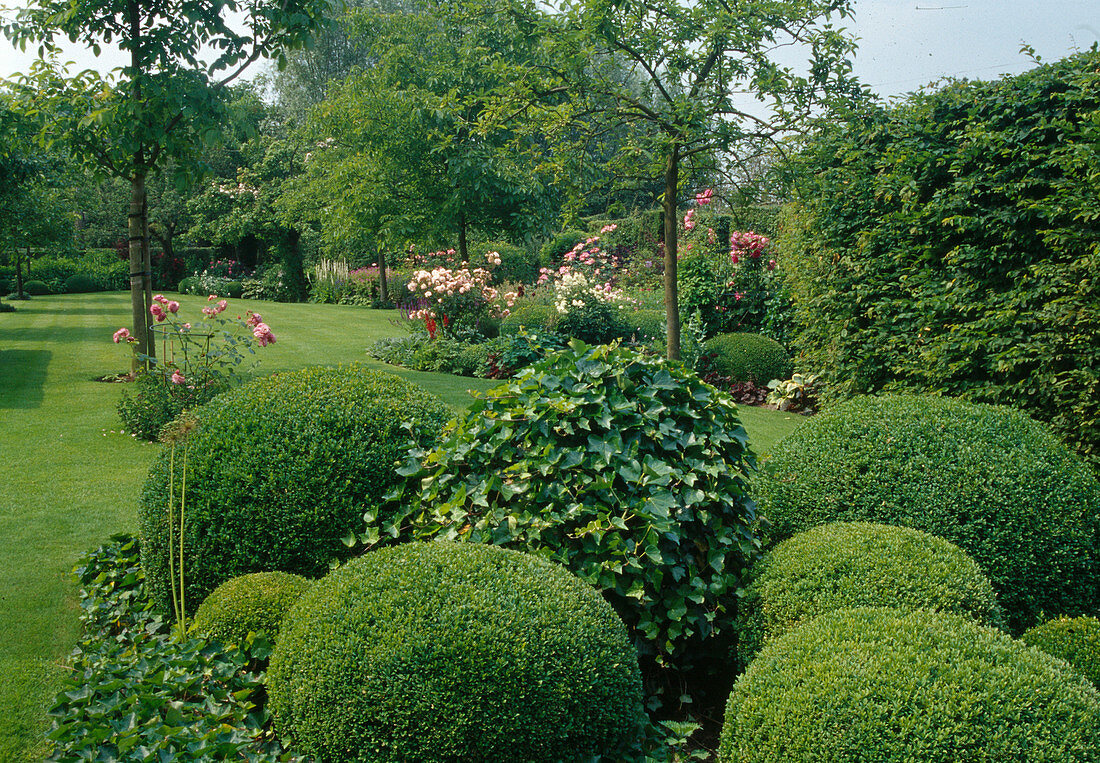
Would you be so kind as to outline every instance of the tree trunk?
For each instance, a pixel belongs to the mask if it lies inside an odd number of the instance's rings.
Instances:
[[[667,357],[671,360],[679,360],[681,353],[677,274],[678,180],[679,145],[674,143],[666,166],[665,179],[665,191],[663,201],[664,223],[664,293],[666,312],[667,336]]]
[[[150,230],[148,210],[148,194],[144,193],[142,209],[143,221],[142,237],[143,276],[143,287],[145,304],[148,308],[152,303],[152,272],[151,261]],[[150,343],[155,348],[155,340]]]
[[[150,329],[151,316],[148,310],[152,299],[147,299],[146,290],[145,249],[145,171],[136,171],[131,180],[131,196],[128,223],[130,266],[130,284],[133,330],[133,335],[137,341],[135,357],[132,370],[137,371],[142,364],[137,355],[155,357],[155,346]]]
[[[461,262],[465,265],[468,264],[469,258],[468,254],[467,231],[467,224],[465,212],[461,211],[459,221],[459,253]]]
[[[389,300],[386,270],[386,255],[383,247],[379,246],[377,257],[377,264],[379,268],[379,278],[380,290],[379,294],[380,300],[383,305],[388,304]]]

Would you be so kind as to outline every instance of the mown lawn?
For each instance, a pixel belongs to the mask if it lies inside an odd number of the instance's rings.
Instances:
[[[115,406],[124,385],[96,382],[95,378],[129,369],[128,349],[110,342],[114,330],[129,323],[128,294],[45,296],[17,304],[18,312],[0,314],[0,638],[0,761],[23,761],[41,758],[45,708],[76,638],[79,608],[69,573],[77,557],[114,533],[136,530],[136,497],[157,445],[137,441],[120,432]],[[398,369],[368,358],[364,349],[376,339],[403,331],[392,323],[394,313],[341,306],[293,305],[235,300],[230,306],[258,310],[278,337],[277,344],[258,350],[258,374],[293,369],[312,364],[333,365],[357,361],[399,374],[432,390],[459,412],[470,403],[469,390],[484,390],[497,382]],[[756,451],[763,452],[797,425],[799,417],[762,409],[742,408],[742,417]],[[198,318],[204,299],[180,296],[184,318]]]

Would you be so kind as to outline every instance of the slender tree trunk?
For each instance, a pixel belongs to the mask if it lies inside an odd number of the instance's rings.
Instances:
[[[130,265],[130,283],[133,329],[133,335],[137,341],[137,354],[155,357],[155,342],[151,340],[149,307],[152,301],[147,299],[145,288],[146,282],[144,234],[145,230],[145,171],[136,171],[131,180],[131,198],[128,219]],[[135,355],[133,370],[138,370],[140,363]]]
[[[150,231],[148,209],[148,194],[145,192],[142,206],[143,226],[142,250],[143,260],[143,286],[145,303],[147,307],[152,304],[152,273],[151,260]],[[155,340],[152,343],[155,349]]]
[[[460,259],[463,264],[468,264],[469,258],[468,254],[467,231],[467,224],[465,212],[461,211],[459,221],[459,251]]]
[[[383,247],[379,246],[377,257],[377,263],[379,268],[380,300],[383,304],[387,304],[389,301],[387,276],[386,273],[386,255]]]
[[[677,237],[678,221],[678,179],[679,145],[674,143],[666,166],[665,179],[665,191],[663,200],[664,222],[664,272],[664,293],[666,312],[667,334],[667,357],[671,360],[679,360],[681,354],[679,310],[678,305],[677,263],[678,245]]]

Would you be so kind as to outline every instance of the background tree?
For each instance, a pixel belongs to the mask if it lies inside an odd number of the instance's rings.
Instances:
[[[48,143],[63,139],[75,156],[99,173],[125,179],[131,188],[128,231],[133,322],[139,352],[151,357],[155,350],[148,331],[151,283],[145,180],[172,161],[181,180],[204,170],[202,147],[218,142],[225,119],[224,89],[258,58],[282,57],[282,49],[304,45],[330,9],[328,0],[250,0],[240,3],[229,0],[113,0],[92,4],[74,0],[33,0],[4,31],[22,49],[29,43],[38,43],[40,58],[23,81],[29,110],[46,108],[54,116],[42,134]],[[59,35],[98,51],[101,44],[113,42],[130,57],[127,65],[108,78],[89,70],[68,77],[52,57]],[[234,30],[227,19],[230,11],[244,11],[243,31]],[[209,64],[202,59],[207,50],[213,60]]]
[[[566,3],[560,13],[547,16],[547,38],[557,51],[548,60],[565,62],[557,71],[575,98],[561,113],[567,122],[596,132],[611,125],[633,124],[635,138],[616,158],[620,173],[663,178],[665,285],[669,358],[680,357],[680,333],[676,271],[681,168],[706,158],[711,169],[732,149],[778,143],[780,138],[802,128],[807,116],[827,108],[833,99],[859,94],[848,60],[856,44],[830,21],[851,14],[851,0],[746,0],[734,4],[723,0],[655,0],[639,3],[578,0]],[[798,54],[799,64],[784,64]]]

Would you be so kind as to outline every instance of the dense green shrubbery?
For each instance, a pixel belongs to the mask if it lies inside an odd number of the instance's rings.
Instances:
[[[65,293],[87,293],[102,291],[100,284],[91,276],[84,274],[75,274],[64,280],[61,290]]]
[[[737,682],[729,700],[718,759],[724,763],[786,763],[793,760],[888,763],[970,761],[1043,761],[1063,763],[1094,763],[1100,759],[1100,693],[1060,661],[962,617],[921,611],[908,613],[882,608],[845,610],[824,615],[767,645]]]
[[[404,537],[437,537],[503,545],[536,552],[558,562],[604,592],[631,629],[639,649],[652,661],[685,670],[720,652],[732,637],[736,594],[744,569],[757,552],[754,506],[747,496],[746,473],[753,460],[735,407],[728,398],[679,365],[618,346],[589,347],[574,341],[567,350],[551,355],[520,372],[516,379],[489,391],[444,432],[436,450],[413,450],[402,491],[391,497],[406,515],[391,531]]]
[[[663,310],[649,309],[641,309],[639,310],[625,310],[620,313],[620,318],[626,327],[627,337],[638,343],[645,343],[653,341],[662,341],[666,337],[667,325],[667,316]]]
[[[766,555],[751,571],[753,578],[739,609],[738,650],[742,665],[747,665],[762,646],[800,624],[826,612],[857,607],[890,607],[904,610],[927,609],[969,616],[988,625],[1001,625],[1003,616],[988,579],[973,560],[952,543],[913,529],[868,523],[834,523],[813,528],[785,540]]]
[[[81,253],[68,256],[44,255],[30,260],[28,277],[47,283],[51,293],[70,292],[65,283],[76,276],[86,279],[80,291],[84,292],[125,289],[128,283],[128,263],[119,259],[117,252],[113,249],[91,249]]]
[[[1100,689],[1100,621],[1095,617],[1078,617],[1074,618],[1058,618],[1039,625],[1025,632],[1021,637],[1024,642],[1068,663]]]
[[[29,280],[24,282],[23,289],[26,294],[32,296],[41,296],[50,294],[53,292],[45,282],[38,280]]]
[[[502,241],[493,241],[477,245],[479,251],[495,251],[500,255],[501,263],[492,268],[492,284],[497,285],[502,285],[506,283],[527,284],[534,283],[539,274],[538,253],[529,252],[526,248]]]
[[[163,427],[185,410],[190,410],[209,401],[229,388],[229,383],[226,379],[210,378],[207,384],[194,385],[173,384],[163,375],[140,371],[134,382],[134,389],[123,392],[116,407],[125,431],[145,440],[156,440]]]
[[[287,611],[313,583],[310,579],[284,572],[260,572],[235,577],[219,585],[199,606],[192,624],[192,631],[217,640],[223,644],[241,644],[246,642],[249,633],[264,633],[273,644],[277,641],[281,621]]]
[[[529,331],[552,331],[559,318],[559,314],[553,305],[531,302],[527,302],[516,306],[509,315],[501,321],[500,330],[500,336],[509,336],[518,334],[521,329],[525,329]]]
[[[402,423],[412,422],[418,437],[426,441],[440,431],[452,413],[438,398],[399,377],[354,366],[337,368],[310,368],[259,379],[222,395],[193,412],[199,425],[186,442],[188,451],[185,550],[186,600],[196,605],[225,580],[250,572],[282,571],[317,577],[345,550],[340,540],[360,526],[364,508],[373,505],[397,478],[392,467],[408,446]],[[152,597],[165,611],[169,606],[166,502],[171,454],[166,450],[155,461],[142,493],[140,512],[143,561]],[[183,477],[181,447],[176,447],[176,497]]]
[[[594,590],[559,567],[537,558],[508,550],[453,543],[415,543],[369,553],[321,579],[288,614],[270,667],[270,705],[280,735],[295,742],[297,751],[327,761],[539,761],[621,759],[624,748],[638,741],[643,714],[637,655],[615,613]]]
[[[556,267],[561,263],[563,256],[579,243],[588,239],[590,235],[583,231],[569,228],[556,234],[543,244],[540,250],[539,265],[545,267]]]
[[[778,541],[816,525],[834,521],[870,521],[914,527],[957,544],[975,559],[989,577],[1015,633],[1033,625],[1044,611],[1074,615],[1096,611],[1100,586],[1100,485],[1088,466],[1065,447],[1044,426],[1011,409],[932,397],[899,396],[857,398],[810,419],[773,448],[766,470],[755,479],[754,492],[762,514],[772,523],[771,538]]]
[[[200,761],[246,759],[258,763],[286,760],[281,744],[265,732],[267,712],[256,704],[264,697],[263,675],[254,668],[270,654],[270,644],[263,638],[249,639],[232,649],[221,648],[204,638],[178,638],[152,609],[143,589],[143,577],[136,540],[128,536],[113,536],[111,542],[83,558],[76,571],[80,588],[83,631],[50,715],[53,723],[47,736],[51,749],[49,761],[134,760]]]
[[[791,358],[784,348],[771,338],[759,334],[745,333],[727,333],[713,337],[705,342],[704,348],[707,358],[708,369],[735,382],[751,382],[759,387],[765,387],[774,379],[788,380],[792,371]]]
[[[835,391],[845,394],[892,390],[928,391],[1021,408],[1043,421],[1093,463],[1100,466],[1100,228],[1091,222],[1097,206],[1096,181],[1100,166],[1100,52],[1092,51],[993,82],[958,82],[889,107],[875,107],[841,127],[832,121],[802,155],[779,262],[791,281],[801,329],[796,345]]]

